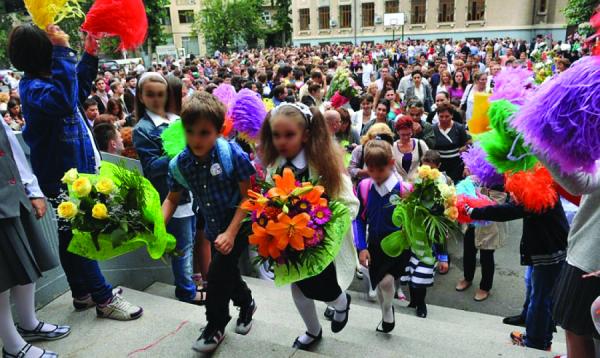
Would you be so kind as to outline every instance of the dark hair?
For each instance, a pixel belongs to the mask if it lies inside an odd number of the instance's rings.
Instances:
[[[129,75],[127,76],[126,77],[126,82],[128,82],[132,80],[132,79],[136,79],[137,77],[133,75]]]
[[[413,70],[411,74],[411,78],[412,78],[416,75],[418,74],[419,75],[423,78],[423,73],[419,70]]]
[[[444,103],[443,103],[436,107],[436,112],[439,116],[440,113],[447,112],[453,115],[454,110],[452,106],[452,105]]]
[[[171,108],[172,104],[174,107],[174,114],[180,115],[182,108],[183,95],[182,91],[183,83],[181,79],[172,75],[166,76],[167,84],[168,99],[167,102],[167,108]]]
[[[123,119],[124,115],[123,107],[122,103],[118,100],[114,98],[111,98],[107,103],[106,109],[106,113],[117,116],[119,120]],[[119,113],[116,115],[112,112],[115,108],[119,108]]]
[[[31,74],[36,77],[51,74],[52,55],[53,47],[46,33],[34,25],[18,25],[11,32],[8,39],[8,55],[10,60],[14,67],[21,71]]]
[[[200,120],[206,120],[210,121],[219,133],[222,129],[225,118],[226,111],[224,106],[214,95],[204,92],[196,92],[186,102],[182,109],[181,115],[183,126],[188,129]]]
[[[117,131],[114,125],[110,123],[104,122],[96,124],[93,128],[93,134],[97,144],[100,151],[108,151],[108,145],[111,140],[116,140],[117,136]]]
[[[323,76],[322,72],[314,70],[311,73],[310,78],[313,79],[321,79]]]
[[[421,163],[425,163],[424,162],[436,164],[438,166],[442,165],[441,164],[441,157],[438,151],[432,150],[427,150],[421,159]]]
[[[407,115],[404,115],[397,120],[395,124],[395,131],[397,132],[402,129],[413,129],[413,118]]]
[[[285,92],[286,88],[284,85],[279,85],[274,88],[272,94],[273,98],[277,98],[282,94]]]
[[[382,105],[386,106],[386,112],[388,113],[390,112],[391,104],[387,99],[383,98],[381,99],[380,99],[377,105],[377,106]]]
[[[406,107],[408,109],[413,108],[417,108],[424,109],[424,105],[423,102],[416,97],[413,97],[409,99],[407,104]]]
[[[460,72],[463,76],[463,80],[460,86],[463,90],[466,89],[467,83],[466,77],[463,75],[465,74],[460,71],[455,71],[453,75],[452,76],[452,87],[454,88],[458,88],[458,84],[456,80],[456,75]]]
[[[368,94],[364,94],[360,99],[360,103],[361,103],[366,101],[372,104],[373,102],[374,104],[374,99],[372,95]]]
[[[316,83],[313,83],[308,86],[308,92],[311,93],[318,91],[320,91],[322,87],[320,84]]]
[[[393,160],[392,147],[387,141],[375,139],[370,141],[365,144],[364,149],[364,162],[367,167],[373,167],[378,168],[385,167],[389,165],[391,160]]]
[[[93,99],[89,98],[83,102],[83,107],[84,111],[85,111],[91,107],[94,106],[98,107],[98,103]]]

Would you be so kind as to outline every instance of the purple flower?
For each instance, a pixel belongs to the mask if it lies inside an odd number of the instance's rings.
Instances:
[[[305,238],[305,247],[309,248],[314,247],[321,243],[324,237],[324,230],[321,228],[317,228],[312,238]]]
[[[298,200],[294,206],[297,211],[301,213],[302,212],[310,213],[310,212],[312,208],[310,203],[306,200],[302,199],[303,200]]]
[[[328,207],[318,206],[313,209],[312,213],[312,217],[314,222],[319,225],[324,225],[330,221],[331,217],[331,211]]]

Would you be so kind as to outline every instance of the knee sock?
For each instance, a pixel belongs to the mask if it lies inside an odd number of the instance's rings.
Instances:
[[[34,330],[40,322],[36,316],[34,299],[35,301],[35,283],[21,286],[14,286],[10,291],[18,315],[20,327],[27,330]],[[56,328],[54,325],[48,324],[44,324],[41,330],[43,332],[50,332]]]
[[[9,290],[0,293],[0,340],[2,340],[3,348],[7,353],[15,355],[19,353],[22,348],[27,344],[19,334],[14,324],[11,311],[9,296]],[[32,346],[25,356],[25,358],[34,357],[39,357],[43,351],[39,348]]]
[[[321,326],[318,319],[314,302],[313,300],[306,297],[301,291],[297,285],[293,284],[291,286],[292,296],[295,304],[307,328],[307,332],[316,337],[321,331]],[[311,343],[314,339],[305,334],[303,334],[298,338],[301,343],[306,344]]]
[[[600,295],[593,303],[591,307],[592,319],[597,330],[600,334]]]
[[[328,306],[329,306],[333,307],[335,311],[333,319],[336,321],[340,322],[346,319],[347,312],[345,312],[347,308],[347,299],[346,294],[347,293],[343,292],[333,301],[329,302],[327,302]]]
[[[377,287],[379,302],[382,310],[383,322],[390,323],[394,322],[394,317],[392,308],[393,300],[395,292],[395,283],[393,277],[390,275],[386,275],[379,283]]]

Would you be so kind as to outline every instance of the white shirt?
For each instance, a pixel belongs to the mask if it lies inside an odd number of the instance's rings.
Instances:
[[[365,124],[376,117],[375,111],[372,110],[368,121],[363,123],[363,115],[364,111],[361,109],[353,114],[352,117],[351,121],[352,123],[352,127],[360,134],[362,130],[363,125]]]
[[[382,197],[393,191],[396,186],[399,182],[397,175],[395,173],[391,173],[393,174],[381,185],[377,185],[374,181],[373,184],[378,194]]]
[[[306,156],[304,149],[302,149],[296,156],[295,158],[291,160],[291,164],[298,170],[302,170],[306,168],[308,164]]]
[[[44,198],[45,196],[40,188],[36,177],[29,166],[21,145],[15,134],[9,126],[2,120],[3,129],[6,133],[13,153],[14,160],[17,166],[21,180],[25,188],[29,198]]]
[[[364,63],[362,66],[363,71],[362,78],[363,85],[364,87],[368,87],[371,82],[371,76],[374,70],[372,64],[368,63]]]
[[[84,123],[84,127],[85,127],[91,143],[93,149],[95,162],[95,170],[97,174],[99,171],[100,166],[101,162],[101,156],[99,151],[96,145],[93,134],[91,130],[91,127],[86,124],[88,123]],[[85,116],[81,115],[84,120],[87,121],[87,119]]]

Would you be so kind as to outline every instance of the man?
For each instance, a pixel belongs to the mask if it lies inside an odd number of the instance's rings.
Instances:
[[[119,80],[115,80],[111,83],[110,87],[113,94],[112,98],[117,99],[121,104],[123,108],[124,113],[128,116],[129,112],[127,109],[124,99],[125,90],[124,87]]]
[[[414,138],[423,140],[429,148],[435,148],[435,134],[433,130],[433,126],[424,119],[424,106],[422,102],[418,100],[413,100],[408,103],[408,108],[407,113],[412,117],[413,121],[413,128]]]
[[[493,89],[495,84],[494,83],[494,78],[502,69],[502,68],[499,63],[495,62],[497,61],[492,61],[490,64],[490,76],[488,76],[488,82],[486,88],[491,89]]]
[[[310,107],[315,107],[319,108],[322,104],[322,100],[321,85],[320,85],[316,83],[310,83],[308,89],[309,94],[301,98],[301,102]]]
[[[325,82],[323,74],[318,70],[313,70],[311,73],[310,77],[310,81],[307,81],[300,89],[299,94],[299,98],[303,98],[305,96],[309,94],[308,91],[308,83],[312,81],[312,83],[318,84],[322,86],[322,91],[326,90],[325,89]]]
[[[384,81],[385,77],[390,75],[390,71],[388,66],[383,66],[385,67],[382,67],[379,73],[380,73],[380,77],[376,80],[376,84],[379,92],[380,91],[383,89]]]
[[[331,109],[326,111],[325,111],[324,115],[328,128],[329,132],[334,138],[336,134],[340,129],[341,125],[341,116],[339,112],[335,110]]]
[[[369,86],[372,80],[371,78],[374,70],[371,62],[368,56],[364,56],[363,60],[362,69],[362,79],[363,87],[366,88]]]
[[[99,150],[107,153],[116,155],[120,155],[124,148],[123,141],[120,132],[116,129],[114,125],[110,123],[100,123],[93,127],[93,133]]]
[[[403,98],[406,91],[409,87],[413,86],[412,73],[414,71],[421,71],[421,67],[418,65],[408,65],[406,70],[405,72],[405,76],[401,79],[397,90],[401,96]],[[425,78],[422,78],[421,82],[426,86],[429,85],[429,81]]]
[[[284,85],[280,85],[276,87],[275,87],[273,91],[273,102],[275,106],[277,106],[285,101],[288,95],[288,93],[287,89]]]
[[[123,99],[128,113],[133,113],[135,108],[135,98],[136,94],[137,78],[134,76],[126,76],[126,88],[124,92]]]
[[[96,95],[92,97],[98,104],[98,109],[100,114],[104,114],[106,111],[107,104],[110,97],[106,91],[106,83],[103,77],[98,77],[94,82],[96,89]]]
[[[94,126],[94,121],[98,118],[99,114],[98,105],[96,101],[93,99],[89,98],[84,101],[83,106],[85,116],[90,128]]]

